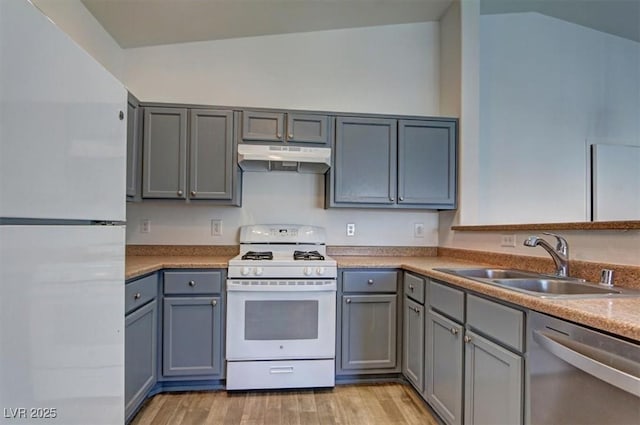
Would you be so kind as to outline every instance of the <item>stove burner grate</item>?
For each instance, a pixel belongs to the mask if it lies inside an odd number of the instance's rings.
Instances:
[[[272,260],[273,258],[273,254],[271,251],[261,252],[250,251],[246,253],[240,258],[243,260]]]
[[[322,255],[317,251],[299,251],[295,250],[293,256],[294,260],[323,260],[326,258]]]

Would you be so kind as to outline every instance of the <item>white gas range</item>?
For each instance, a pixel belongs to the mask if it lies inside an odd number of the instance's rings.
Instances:
[[[226,352],[227,368],[227,390],[240,390],[275,388],[332,387],[335,383],[335,311],[337,266],[335,260],[326,256],[326,239],[324,229],[319,227],[295,225],[253,225],[242,227],[240,235],[240,254],[229,261],[227,288]]]

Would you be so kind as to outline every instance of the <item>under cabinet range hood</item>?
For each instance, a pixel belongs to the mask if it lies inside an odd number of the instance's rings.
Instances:
[[[331,148],[291,146],[238,144],[238,164],[245,171],[294,171],[302,173],[317,174],[323,174],[330,168],[331,162]]]

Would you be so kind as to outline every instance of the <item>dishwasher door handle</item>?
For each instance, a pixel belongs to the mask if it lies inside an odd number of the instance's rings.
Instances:
[[[603,381],[638,397],[640,397],[640,377],[632,375],[616,368],[612,365],[602,362],[591,357],[584,353],[577,351],[577,347],[570,347],[562,343],[560,340],[570,338],[553,336],[541,331],[537,330],[533,332],[534,339],[542,347],[552,354],[573,366]],[[597,350],[597,349],[581,343],[574,341],[574,345],[579,345],[587,349]],[[640,364],[638,368],[640,371]]]

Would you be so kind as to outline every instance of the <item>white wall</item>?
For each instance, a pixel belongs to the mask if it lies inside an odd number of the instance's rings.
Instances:
[[[439,104],[439,55],[438,22],[424,23],[265,36],[130,49],[125,50],[125,82],[138,98],[146,101],[179,102],[225,105],[404,114],[438,115]]]
[[[238,244],[238,230],[240,225],[278,223],[308,224],[326,227],[328,244],[335,245],[408,246],[438,246],[437,232],[438,216],[436,212],[398,211],[387,212],[359,209],[323,209],[324,176],[283,172],[244,172],[243,206],[239,208],[233,207],[218,207],[200,204],[185,205],[183,201],[158,201],[127,205],[127,244],[229,245]],[[211,219],[223,219],[223,236],[211,237]],[[424,238],[414,238],[413,231],[414,223],[424,223],[425,233]],[[141,219],[151,219],[151,233],[141,233]],[[346,223],[356,223],[356,237],[346,237]]]
[[[338,111],[426,115],[439,115],[439,23],[419,23],[202,42],[129,49],[125,53],[125,83],[143,101],[172,102]],[[128,221],[127,244],[237,244],[238,227],[244,224],[284,222],[325,226],[328,231],[328,243],[336,245],[436,246],[437,241],[438,212],[323,209],[324,183],[323,176],[288,173],[245,173],[243,177],[243,208],[206,206],[179,202],[145,202],[141,205],[129,204],[127,212]],[[214,218],[224,219],[223,237],[211,237],[210,220]],[[142,218],[152,219],[151,234],[139,233],[139,223]],[[413,223],[425,223],[425,238],[413,238]],[[356,237],[345,237],[346,223],[356,223]]]
[[[640,43],[618,37],[536,13],[482,15],[480,19],[480,163],[478,212],[475,223],[468,221],[463,224],[489,224],[581,221],[589,220],[588,144],[598,142],[640,145]]]
[[[30,1],[55,23],[59,28],[70,36],[77,43],[100,63],[119,80],[123,81],[124,53],[120,47],[79,0],[32,0]],[[12,0],[0,0],[1,1],[14,1]]]

